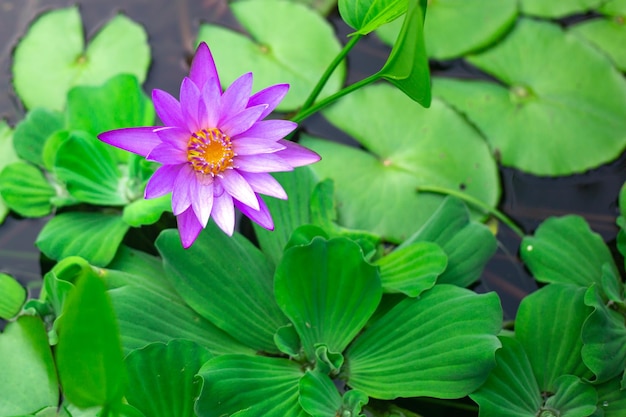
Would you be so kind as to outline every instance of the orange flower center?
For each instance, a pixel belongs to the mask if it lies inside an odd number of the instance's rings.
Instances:
[[[233,167],[233,159],[235,155],[232,146],[230,138],[219,129],[215,128],[211,129],[204,129],[192,134],[187,145],[187,159],[195,171],[201,173],[214,177]]]

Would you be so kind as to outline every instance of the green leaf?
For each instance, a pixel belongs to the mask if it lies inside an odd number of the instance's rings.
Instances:
[[[98,140],[94,135],[81,131],[73,131],[67,140],[62,143],[58,149],[54,163],[56,176],[66,184],[68,192],[79,201],[97,205],[123,205],[129,202],[128,198],[125,194],[121,182],[121,176],[111,152],[111,148]]]
[[[418,298],[407,298],[400,302],[357,337],[346,353],[346,376],[348,385],[362,391],[371,397],[382,399],[393,399],[399,397],[428,396],[440,398],[460,398],[472,392],[482,384],[495,364],[494,352],[501,345],[495,335],[500,331],[502,312],[498,296],[494,293],[480,295],[465,289],[445,284],[436,286],[425,292]]]
[[[0,195],[10,209],[25,217],[41,217],[50,213],[52,209],[51,199],[55,197],[56,193],[42,172],[35,166],[25,162],[18,161],[7,165],[0,173]]]
[[[585,304],[594,309],[582,326],[582,359],[585,364],[595,375],[598,382],[604,382],[623,373],[626,368],[626,330],[624,313],[616,311],[605,304],[601,297],[597,286],[592,286],[587,290],[584,300]]]
[[[481,223],[470,220],[470,212],[462,201],[453,197],[446,197],[428,221],[412,236],[397,248],[401,249],[416,242],[432,242],[438,244],[443,250],[448,258],[446,270],[437,278],[437,283],[447,283],[467,287],[479,279],[486,264],[498,249],[496,239],[487,226]]]
[[[284,83],[290,84],[290,91],[277,107],[279,111],[293,110],[302,105],[327,67],[341,50],[341,46],[334,34],[332,27],[325,19],[306,6],[283,0],[245,1],[229,3],[231,11],[241,25],[249,33],[250,37],[215,25],[202,25],[199,31],[198,40],[207,42],[215,59],[222,83],[228,86],[246,70],[255,73],[254,90],[259,90],[273,84]],[[341,63],[318,98],[322,99],[339,90],[342,85],[346,70],[345,64]],[[293,42],[293,34],[298,33],[298,42]]]
[[[469,2],[465,0],[437,0],[428,3],[427,18],[424,23],[424,39],[428,56],[438,60],[444,60],[458,57],[473,51],[481,49],[490,45],[499,39],[513,24],[517,15],[517,2],[513,0],[484,0],[480,2]],[[378,29],[376,33],[386,44],[393,46],[401,27],[402,20],[398,19]]]
[[[586,288],[595,283],[602,286],[602,273],[603,265],[607,264],[615,277],[619,276],[610,251],[599,234],[593,232],[585,220],[578,216],[571,215],[558,218],[553,217],[546,220],[538,227],[533,237],[526,237],[522,240],[520,252],[522,260],[539,282],[572,284]]]
[[[316,345],[325,344],[331,353],[341,353],[363,327],[378,305],[382,294],[379,275],[375,267],[366,262],[358,245],[350,240],[343,238],[327,240],[315,237],[309,245],[293,247],[286,251],[284,256],[276,271],[274,287],[278,305],[295,326],[308,359],[313,359]]]
[[[386,23],[394,20],[407,11],[407,0],[368,0],[364,1],[354,0],[339,0],[338,4],[339,12],[343,20],[360,34],[365,35]]]
[[[40,250],[50,258],[57,260],[70,256],[81,256],[94,266],[105,266],[112,260],[129,227],[119,215],[94,212],[67,212],[55,216],[44,226],[35,243]]]
[[[500,156],[503,165],[517,168],[536,175],[563,175],[582,172],[614,159],[626,148],[626,137],[619,132],[626,130],[626,80],[600,52],[571,33],[566,33],[554,24],[526,19],[520,19],[511,33],[494,47],[468,58],[469,62],[495,78],[499,83],[484,81],[466,81],[441,78],[434,80],[433,92],[463,112],[484,134],[494,152]]]
[[[622,417],[626,411],[626,391],[620,385],[620,378],[616,378],[603,384],[597,385],[598,399],[598,409],[593,417]]]
[[[17,124],[14,134],[14,145],[16,153],[19,157],[40,167],[44,165],[43,156],[44,145],[49,137],[55,132],[64,128],[64,121],[63,114],[56,111],[44,108],[35,108],[26,114],[26,118]]]
[[[424,17],[426,10],[426,0],[408,0],[408,9],[402,27],[387,61],[381,70],[376,74],[392,83],[409,97],[423,106],[428,108],[431,104],[431,86],[428,59],[425,46],[423,33]]]
[[[477,390],[469,395],[480,406],[480,417],[498,417],[506,415],[513,417],[536,417],[542,404],[541,393],[528,358],[522,346],[516,339],[509,337],[501,337],[502,348],[496,352],[496,366],[492,371],[484,384]]]
[[[376,265],[380,267],[380,277],[383,288],[388,292],[401,292],[411,297],[416,297],[424,291],[433,287],[439,275],[447,268],[447,256],[437,244],[429,242],[418,242],[397,249],[377,261]]]
[[[324,417],[341,415],[342,398],[333,382],[328,375],[320,372],[308,370],[299,382],[299,400],[300,404],[305,411],[313,417]]]
[[[27,297],[27,293],[25,289],[16,279],[9,275],[4,273],[0,273],[0,319],[10,319],[17,315],[20,311]]]
[[[119,404],[124,393],[124,386],[127,381],[118,329],[113,308],[102,279],[92,269],[84,269],[82,275],[77,281],[75,289],[69,293],[57,326],[58,342],[56,349],[56,359],[60,381],[63,387],[64,396],[72,403],[82,408]]]
[[[214,358],[205,363],[198,373],[202,380],[202,389],[196,405],[196,411],[199,417],[220,416],[227,415],[241,417],[264,416],[303,417],[307,416],[298,401],[299,381],[303,375],[300,365],[294,362],[281,358],[239,355],[223,355]]]
[[[88,48],[84,49],[83,32],[78,7],[52,10],[40,16],[31,26],[15,50],[12,70],[15,90],[28,109],[40,106],[55,110],[62,110],[66,103],[67,94],[71,87],[78,85],[97,85],[120,73],[134,74],[141,83],[145,80],[150,60],[150,54],[146,33],[140,26],[121,14],[114,17],[96,34]],[[46,70],[42,72],[37,62],[46,62]]]
[[[14,149],[13,131],[4,120],[0,120],[0,172],[8,165],[19,160],[19,158]],[[2,223],[6,217],[10,209],[0,194],[0,223]]]
[[[585,417],[589,416],[596,410],[597,394],[594,388],[590,385],[585,383],[575,376],[569,375],[563,375],[555,381],[552,391],[554,395],[548,398],[545,403],[546,410],[558,410],[560,415],[566,417]]]
[[[581,353],[582,346],[581,331],[584,322],[591,312],[590,308],[585,307],[583,301],[585,289],[571,285],[561,284],[550,284],[524,298],[521,303],[517,314],[515,331],[518,339],[526,351],[541,391],[551,391],[556,380],[563,375],[572,375],[585,378],[592,376],[582,360]],[[545,319],[550,316],[550,320]]]
[[[194,342],[183,340],[172,340],[167,345],[162,343],[153,343],[141,349],[132,351],[124,360],[128,370],[129,382],[125,396],[128,402],[147,416],[154,417],[195,417],[194,408],[194,403],[198,393],[199,381],[193,380],[203,364],[213,356],[207,350]]]
[[[161,197],[152,199],[138,199],[124,206],[122,215],[124,222],[133,227],[139,227],[143,225],[150,225],[156,223],[165,211],[171,211],[171,195],[166,195]]]
[[[273,174],[288,195],[288,200],[281,200],[270,197],[263,197],[273,218],[274,224],[274,230],[270,231],[253,223],[254,231],[263,252],[277,265],[282,257],[285,246],[296,228],[302,225],[310,223],[309,208],[310,197],[316,181],[310,168],[306,166],[297,168],[293,171]]]
[[[561,0],[557,2],[548,2],[541,0],[520,0],[520,5],[521,11],[525,14],[549,18],[555,18],[564,17],[568,15],[585,12],[598,7],[605,0]]]
[[[273,267],[268,259],[251,243],[241,235],[228,236],[218,229],[214,223],[210,223],[189,249],[183,249],[177,230],[167,230],[162,232],[155,243],[163,259],[166,273],[176,290],[190,307],[234,338],[256,350],[272,353],[279,353],[273,341],[273,336],[277,329],[288,322],[273,298]]]
[[[44,407],[58,404],[59,398],[59,389],[54,362],[43,322],[38,317],[30,316],[21,316],[14,322],[8,323],[3,333],[0,333],[0,367],[2,371],[0,379],[0,415],[10,416],[33,413]]]
[[[626,50],[622,47],[626,38],[626,27],[623,22],[623,17],[617,17],[608,17],[592,19],[587,20],[571,27],[569,31],[574,34],[581,37],[608,55],[616,67],[622,71],[626,71]]]
[[[496,205],[500,191],[496,165],[482,137],[454,111],[439,100],[435,100],[431,108],[426,110],[409,99],[399,91],[387,85],[376,85],[363,88],[343,98],[323,113],[334,125],[359,141],[369,152],[309,137],[303,137],[300,143],[319,153],[323,159],[311,167],[320,179],[330,178],[334,180],[339,220],[347,228],[367,230],[393,242],[402,242],[419,229],[438,208],[444,197],[430,193],[417,193],[419,186],[436,186],[454,190],[460,190],[490,206]]]

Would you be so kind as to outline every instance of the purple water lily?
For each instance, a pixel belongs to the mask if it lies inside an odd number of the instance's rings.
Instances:
[[[213,58],[207,45],[201,42],[192,63],[189,76],[183,80],[180,90],[180,102],[166,92],[155,89],[152,96],[156,111],[165,126],[127,128],[100,133],[99,140],[145,157],[161,164],[147,184],[144,198],[156,198],[172,192],[172,212],[177,216],[178,228],[184,248],[190,247],[211,216],[224,233],[232,235],[235,222],[234,207],[263,227],[272,230],[274,226],[268,209],[259,193],[286,200],[287,196],[281,185],[268,173],[286,171],[318,161],[320,157],[314,152],[282,138],[295,129],[298,124],[283,120],[262,120],[272,112],[288,91],[288,84],[278,84],[262,90],[251,96],[252,73],[245,74],[235,80],[223,93]]]

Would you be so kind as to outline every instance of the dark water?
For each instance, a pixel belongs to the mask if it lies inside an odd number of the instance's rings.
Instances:
[[[124,13],[147,29],[152,50],[153,62],[145,86],[146,92],[159,87],[177,96],[181,78],[186,75],[198,27],[201,22],[216,22],[237,28],[224,0],[87,0],[79,2],[87,38],[91,37],[100,26],[118,12]],[[622,183],[626,180],[626,153],[617,160],[585,174],[558,178],[539,178],[510,169],[501,169],[504,194],[500,208],[530,234],[544,218],[574,213],[584,216],[595,230],[608,242],[614,242],[617,231],[614,221],[617,214],[617,195]],[[0,117],[6,119],[13,125],[23,117],[24,112],[11,89],[10,70],[12,49],[31,21],[44,10],[74,5],[74,0],[0,0]],[[517,258],[518,237],[502,226],[497,234],[501,247],[491,261],[477,290],[482,291],[495,290],[502,296],[507,320],[513,318],[520,300],[537,287]],[[39,253],[34,246],[35,237],[46,219],[24,220],[10,217],[0,228],[0,271],[11,273],[24,283],[39,279],[41,272]],[[350,55],[348,82],[353,82],[379,70],[390,50],[374,38],[365,38]],[[322,136],[333,137],[338,133],[319,117],[313,117],[304,124],[307,129]],[[476,72],[459,62],[433,66],[436,74],[461,75]],[[349,31],[336,16],[332,21],[341,37]],[[338,140],[350,142],[350,138],[338,134]]]

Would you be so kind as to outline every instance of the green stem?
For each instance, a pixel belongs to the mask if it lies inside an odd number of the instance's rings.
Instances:
[[[348,86],[334,94],[320,101],[309,108],[300,110],[296,115],[291,118],[291,121],[298,123],[327,106],[339,98],[379,79],[380,77],[378,73],[376,73],[362,80]]]
[[[356,44],[361,39],[363,35],[358,34],[351,37],[349,41],[330,64],[305,102],[299,112],[301,112],[312,106],[326,84],[328,80],[336,68],[343,60],[349,52]]]
[[[456,197],[473,206],[482,210],[483,211],[492,215],[506,225],[521,238],[525,238],[525,234],[522,229],[517,226],[514,222],[503,213],[496,209],[489,206],[483,202],[465,193],[448,188],[433,186],[419,186],[417,190],[419,192],[428,192],[446,195],[450,195]]]

